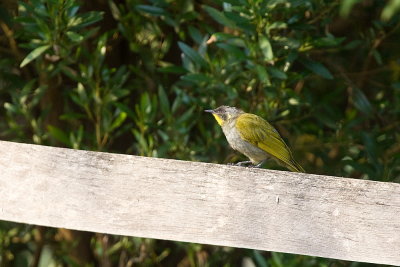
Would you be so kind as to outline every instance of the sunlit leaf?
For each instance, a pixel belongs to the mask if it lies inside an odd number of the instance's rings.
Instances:
[[[121,19],[121,13],[117,5],[117,4],[113,3],[115,2],[111,0],[108,1],[110,7],[111,13],[114,19],[118,21],[119,20]]]
[[[274,56],[273,53],[272,47],[267,37],[263,36],[262,35],[259,39],[259,46],[263,54],[265,60],[268,61],[272,61]]]
[[[124,121],[125,121],[127,117],[127,113],[125,112],[120,112],[116,118],[114,120],[110,128],[110,132],[111,131],[121,126]]]
[[[75,42],[81,42],[84,38],[83,36],[79,34],[72,31],[67,31],[69,32],[66,32],[67,37],[72,41]]]
[[[74,17],[68,21],[68,26],[69,26],[73,29],[81,29],[88,26],[93,24],[103,19],[103,12],[93,11],[91,11]]]
[[[381,16],[382,20],[387,21],[391,19],[394,15],[400,11],[400,0],[390,0],[385,6],[381,14]]]
[[[351,10],[354,5],[361,1],[362,0],[343,0],[341,1],[340,10],[340,14],[343,16],[347,16],[349,15]]]
[[[21,68],[28,64],[32,61],[37,58],[47,50],[50,48],[50,45],[46,45],[38,47],[29,53],[24,59],[21,63],[20,66]]]

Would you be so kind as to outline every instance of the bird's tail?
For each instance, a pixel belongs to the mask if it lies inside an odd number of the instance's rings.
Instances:
[[[292,160],[288,163],[286,163],[288,169],[289,169],[294,172],[300,172],[305,173],[305,171],[300,164],[298,164],[294,159],[290,159]]]

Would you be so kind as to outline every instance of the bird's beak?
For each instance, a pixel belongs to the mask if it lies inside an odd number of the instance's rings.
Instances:
[[[203,110],[206,112],[211,113],[215,113],[214,110]]]

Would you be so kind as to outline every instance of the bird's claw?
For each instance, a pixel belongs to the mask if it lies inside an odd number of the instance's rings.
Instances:
[[[264,160],[262,161],[256,165],[254,165],[251,167],[257,168],[261,168],[261,167],[265,162],[267,160]]]
[[[244,167],[249,166],[246,164],[251,164],[251,161],[242,161],[244,162],[232,163],[228,163],[228,165],[233,166],[246,166]]]
[[[255,165],[250,161],[243,161],[241,162],[233,163],[229,163],[226,165],[234,166],[238,166],[252,168],[259,168],[263,165],[265,161],[263,161]]]

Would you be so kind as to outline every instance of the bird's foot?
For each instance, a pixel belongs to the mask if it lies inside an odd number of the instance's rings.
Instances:
[[[235,164],[232,165],[239,166],[248,166],[253,163],[250,161],[241,161],[243,162],[239,162]]]
[[[250,167],[255,168],[259,168],[264,164],[266,160],[264,160],[259,163],[258,164],[249,166]]]
[[[226,165],[235,166],[239,166],[253,168],[259,168],[264,164],[265,160],[255,165],[253,165],[252,161],[245,161],[234,163],[229,163]]]

